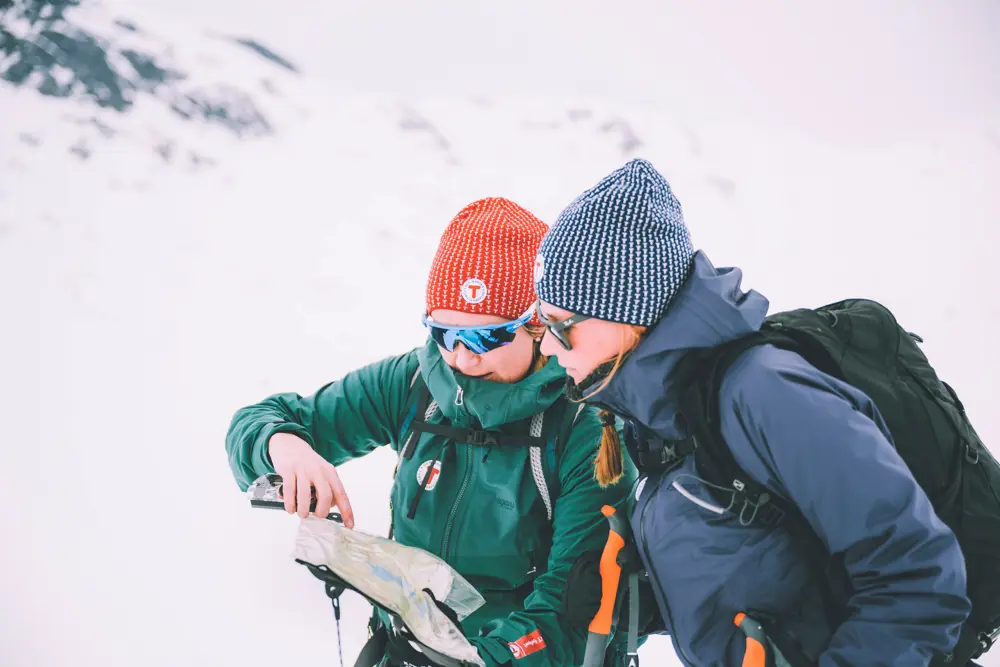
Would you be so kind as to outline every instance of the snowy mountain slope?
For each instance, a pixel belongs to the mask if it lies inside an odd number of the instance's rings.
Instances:
[[[720,264],[737,263],[777,309],[859,295],[883,299],[924,339],[931,359],[962,396],[982,437],[998,451],[1000,427],[992,411],[1000,360],[988,346],[1000,321],[1000,305],[989,290],[1000,215],[1000,134],[995,127],[955,127],[865,149],[739,127],[699,126],[658,108],[583,99],[347,94],[321,87],[295,53],[279,51],[299,74],[220,34],[157,14],[147,7],[105,4],[66,9],[66,20],[113,46],[155,56],[158,67],[187,75],[165,89],[139,94],[125,110],[99,106],[80,83],[68,98],[40,95],[36,86],[0,84],[0,342],[0,393],[10,477],[1,516],[5,557],[0,582],[0,654],[4,665],[242,665],[264,661],[326,664],[335,660],[334,623],[321,585],[289,558],[296,521],[279,513],[251,512],[229,474],[222,439],[234,409],[279,390],[305,394],[357,366],[420,344],[424,281],[438,236],[450,217],[472,199],[492,194],[512,197],[548,221],[581,190],[633,155],[647,156],[668,175],[682,202],[695,240]],[[182,118],[170,105],[177,98],[221,83],[239,89],[267,122],[268,132],[239,132],[211,120]],[[380,451],[343,469],[361,528],[380,533],[386,528],[392,453]],[[352,657],[364,642],[365,603],[345,599],[345,654]],[[643,660],[673,665],[668,642],[656,639],[643,649]],[[87,160],[71,149],[83,139],[92,150]],[[264,34],[239,37],[272,48]],[[175,146],[168,161],[157,148],[166,141]],[[193,165],[192,152],[212,161]]]
[[[185,169],[203,169],[215,165],[218,153],[241,138],[271,136],[290,113],[294,117],[302,113],[282,90],[299,75],[296,65],[253,38],[193,30],[167,15],[93,2],[44,2],[19,0],[2,13],[0,37],[0,79],[23,93],[9,100],[5,114],[12,122],[20,155],[35,153],[30,148],[68,151],[80,161],[103,160],[124,167],[118,148],[125,143],[141,149],[127,151],[136,157]],[[39,107],[26,102],[40,94],[52,98],[53,103]],[[61,136],[51,136],[58,125],[66,130]],[[57,99],[75,103],[58,105]],[[177,48],[178,43],[193,45]]]

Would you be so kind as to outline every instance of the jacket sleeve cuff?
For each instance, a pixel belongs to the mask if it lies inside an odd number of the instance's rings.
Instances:
[[[255,442],[251,452],[250,461],[254,471],[259,474],[265,474],[275,472],[268,450],[268,442],[271,436],[277,433],[292,433],[303,439],[312,447],[313,441],[307,429],[301,425],[289,422],[277,422],[268,424],[262,428]]]
[[[510,649],[506,643],[497,637],[472,638],[471,643],[476,646],[487,667],[499,667],[503,665],[511,663],[513,659],[513,655]]]

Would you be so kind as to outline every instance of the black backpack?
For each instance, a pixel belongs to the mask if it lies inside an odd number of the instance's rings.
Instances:
[[[682,362],[695,379],[682,400],[682,413],[693,437],[658,452],[640,451],[638,464],[668,465],[671,459],[693,452],[699,472],[708,481],[730,490],[718,498],[724,507],[736,496],[731,506],[746,522],[784,522],[792,531],[807,531],[814,547],[819,541],[795,506],[754,481],[740,468],[721,437],[718,394],[724,374],[737,357],[754,346],[769,344],[801,354],[811,365],[864,391],[874,402],[890,430],[895,447],[929,497],[939,517],[954,531],[963,550],[967,571],[967,592],[973,607],[958,646],[944,661],[962,665],[986,651],[1000,632],[1000,466],[976,434],[954,389],[940,380],[918,345],[921,339],[900,327],[889,309],[870,300],[847,300],[816,309],[800,309],[769,316],[761,330],[713,349],[693,352]],[[831,558],[824,550],[824,568],[829,569]]]

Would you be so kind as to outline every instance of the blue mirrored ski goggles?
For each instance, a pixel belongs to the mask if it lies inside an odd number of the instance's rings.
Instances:
[[[457,344],[461,343],[471,352],[475,354],[484,354],[504,346],[514,341],[517,329],[525,325],[532,318],[534,306],[516,320],[498,324],[472,327],[462,326],[448,326],[437,323],[428,315],[423,315],[423,325],[427,327],[434,342],[449,352],[453,352]]]

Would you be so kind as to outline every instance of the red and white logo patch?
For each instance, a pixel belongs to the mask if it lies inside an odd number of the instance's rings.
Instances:
[[[538,629],[535,631],[513,642],[508,645],[513,654],[515,660],[518,660],[546,648],[546,644]]]
[[[484,281],[476,278],[470,278],[464,282],[461,288],[461,294],[463,299],[470,304],[477,304],[482,302],[487,298],[488,289]]]
[[[432,491],[436,486],[440,478],[441,466],[441,461],[425,461],[419,468],[417,472],[417,482],[422,485],[433,462],[433,468],[430,472],[430,478],[427,483],[425,490]]]

